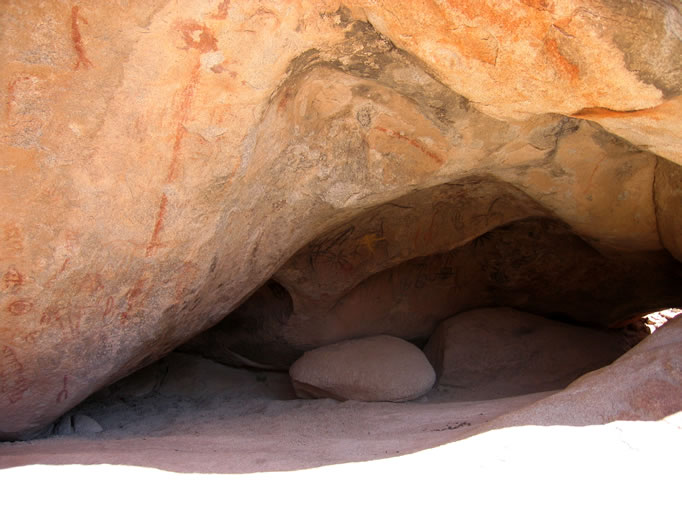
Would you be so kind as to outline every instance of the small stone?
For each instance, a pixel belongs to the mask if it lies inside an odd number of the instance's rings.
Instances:
[[[72,435],[74,432],[72,421],[72,415],[66,414],[59,419],[55,424],[54,431],[54,435],[61,436]]]
[[[435,382],[435,372],[421,350],[412,344],[402,339],[386,335],[382,335],[345,341],[315,349],[306,353],[291,366],[290,374],[296,394],[302,398],[332,398],[340,400],[387,401],[399,402],[419,398],[430,390]]]
[[[103,430],[102,426],[94,419],[87,415],[82,414],[78,414],[73,416],[72,425],[73,423],[73,429],[76,434],[93,434],[102,432]]]

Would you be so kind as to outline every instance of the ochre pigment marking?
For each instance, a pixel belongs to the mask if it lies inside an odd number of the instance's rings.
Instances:
[[[102,281],[101,275],[98,273],[87,273],[81,282],[79,289],[79,294],[84,293],[91,295],[104,288]]]
[[[433,235],[436,213],[435,211],[433,215],[432,215],[428,229],[423,233],[421,227],[418,227],[414,237],[414,241],[413,246],[417,249],[423,246],[423,244],[431,242]]]
[[[557,70],[566,75],[572,80],[577,80],[580,72],[578,66],[570,61],[561,53],[556,40],[552,39],[546,39],[544,45],[545,51]]]
[[[594,177],[599,169],[600,166],[602,162],[606,159],[606,155],[603,155],[596,164],[591,173],[585,186],[582,191],[583,194],[587,193],[592,187]]]
[[[40,324],[45,326],[56,324],[61,332],[63,340],[72,341],[76,339],[80,336],[80,331],[82,312],[81,308],[71,306],[60,301],[59,303],[50,305],[42,314],[40,320]]]
[[[45,287],[51,287],[57,279],[66,269],[70,261],[70,257],[66,257],[60,269],[45,283]]]
[[[56,403],[60,403],[67,400],[69,395],[67,385],[68,387],[68,377],[66,374],[63,378],[63,384],[62,388],[58,394],[57,393]]]
[[[86,19],[79,15],[79,7],[73,5],[71,15],[71,37],[75,51],[77,55],[77,61],[74,68],[78,70],[82,63],[84,68],[92,67],[93,66],[92,62],[88,59],[83,45],[82,38],[79,27],[79,19],[86,24],[88,24]]]
[[[230,0],[224,0],[217,6],[217,12],[211,15],[211,19],[223,20],[227,19],[228,10],[230,5]]]
[[[374,127],[378,130],[391,136],[407,142],[414,147],[418,149],[426,155],[431,158],[439,164],[441,165],[444,163],[444,159],[434,152],[430,150],[423,144],[417,140],[413,139],[393,130],[387,128],[381,127]]]
[[[375,244],[381,241],[386,241],[385,237],[380,237],[375,233],[371,233],[363,236],[360,241],[360,245],[365,246],[370,254],[373,255],[375,254]]]
[[[549,0],[521,0],[522,3],[534,9],[542,11],[548,11],[553,12],[553,10]]]
[[[176,127],[170,165],[167,177],[167,182],[172,182],[178,177],[179,171],[179,159],[182,141],[186,132],[184,125],[188,118],[191,105],[199,81],[200,63],[199,60],[193,69],[189,81],[180,94],[180,102],[178,108],[177,115],[178,119]]]
[[[439,8],[443,13],[446,20],[450,17],[448,11],[455,11],[463,14],[472,21],[481,18],[485,21],[485,25],[501,27],[502,31],[508,34],[515,34],[522,24],[527,25],[534,21],[537,23],[537,17],[527,9],[522,9],[528,16],[516,16],[510,15],[509,8],[506,9],[502,6],[493,2],[492,6],[486,1],[471,2],[470,0],[447,0],[449,7],[444,6]],[[514,6],[518,10],[518,4]]]
[[[181,31],[184,41],[187,46],[182,49],[196,49],[203,53],[218,51],[217,40],[211,31],[204,25],[192,20],[175,23],[176,27]]]
[[[6,396],[10,404],[14,404],[22,399],[24,392],[28,391],[29,386],[24,374],[24,370],[23,366],[19,361],[13,349],[8,346],[2,346],[0,353],[0,395]]]
[[[10,267],[3,277],[2,281],[4,290],[15,290],[23,285],[25,279],[23,275],[14,267]]]
[[[278,106],[277,108],[279,112],[283,111],[286,107],[292,95],[290,91],[288,89],[283,95],[279,102],[278,101]]]
[[[159,238],[161,230],[162,230],[167,208],[168,198],[164,192],[162,195],[160,204],[156,219],[155,225],[148,245],[146,251],[146,256],[148,257],[152,256],[161,245]]]
[[[33,308],[33,304],[31,301],[24,299],[13,301],[13,302],[9,304],[7,308],[10,313],[16,316],[24,315],[30,312]]]
[[[178,276],[175,288],[175,301],[178,302],[192,289],[192,284],[197,282],[197,277],[199,273],[199,268],[195,263],[188,261],[183,263],[178,273]]]
[[[120,318],[121,325],[125,323],[129,320],[129,315],[133,312],[135,308],[139,308],[143,302],[140,298],[143,293],[144,287],[146,283],[146,279],[142,278],[137,280],[133,287],[129,289],[125,296],[127,301],[127,308],[125,312],[121,313]]]
[[[18,83],[22,81],[29,80],[29,77],[20,77],[10,81],[7,88],[6,105],[6,116],[9,120],[10,116],[11,118],[13,105],[16,99],[16,87]]]
[[[20,253],[23,249],[23,240],[22,233],[19,227],[15,225],[8,224],[4,226],[4,243],[2,248],[8,249],[9,252],[16,253]]]
[[[103,312],[103,316],[104,318],[108,317],[111,313],[113,309],[114,302],[114,298],[111,296],[109,296],[106,301],[105,307]]]

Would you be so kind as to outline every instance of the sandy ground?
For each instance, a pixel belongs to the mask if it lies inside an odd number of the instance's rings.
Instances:
[[[2,509],[114,509],[147,507],[175,509],[269,508],[322,509],[436,507],[475,509],[519,507],[534,509],[617,508],[624,509],[679,508],[679,461],[682,457],[682,411],[656,420],[607,421],[585,407],[583,388],[594,390],[591,381],[611,381],[630,366],[596,372],[572,393],[549,392],[476,402],[456,402],[456,389],[439,386],[422,399],[406,403],[370,403],[295,399],[287,374],[229,368],[191,355],[175,354],[94,396],[71,413],[91,417],[104,429],[98,433],[75,432],[31,441],[0,443],[0,489]],[[679,364],[679,351],[660,352],[664,364]],[[562,412],[549,419],[546,411],[558,406]],[[662,349],[676,347],[660,336]]]
[[[0,444],[0,468],[33,464],[124,464],[183,472],[220,473],[242,473],[307,469],[321,466],[394,457],[442,445],[471,434],[493,418],[531,403],[552,393],[542,393],[488,401],[470,402],[452,402],[453,389],[440,386],[419,400],[406,403],[367,403],[354,401],[338,402],[330,399],[308,400],[295,399],[287,374],[229,368],[192,355],[175,354],[97,395],[73,411],[73,415],[84,414],[96,420],[104,429],[101,433],[62,435],[31,441]]]

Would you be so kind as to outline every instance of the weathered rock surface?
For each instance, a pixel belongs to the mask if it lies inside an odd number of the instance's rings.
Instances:
[[[656,421],[679,413],[682,409],[682,317],[670,321],[624,355],[610,365],[585,375],[560,392],[529,406],[504,416],[490,424],[491,428],[504,427],[520,424],[548,425],[557,424],[580,426],[618,421]]]
[[[392,401],[397,402],[415,399],[427,393],[432,387],[436,378],[434,370],[421,350],[404,340],[390,336],[385,335],[344,341],[307,352],[291,366],[289,373],[297,396],[307,398],[321,398],[326,397],[341,400],[376,401]]]
[[[474,289],[449,293],[465,297],[454,307],[446,306],[453,267],[442,254],[472,249],[469,243],[508,223],[540,217],[564,226],[566,238],[594,263],[583,267],[588,274],[609,266],[612,289],[626,289],[632,275],[650,272],[642,297],[607,301],[589,321],[621,321],[639,313],[680,304],[680,188],[682,88],[679,68],[681,15],[677,3],[614,0],[462,2],[336,1],[332,0],[148,2],[137,4],[32,2],[4,1],[0,19],[0,438],[13,438],[40,430],[96,390],[149,363],[223,319],[280,270],[277,311],[292,310],[292,326],[313,319],[298,340],[290,333],[262,336],[274,352],[219,346],[216,350],[265,365],[287,365],[313,341],[335,307],[369,311],[367,335],[389,332],[422,339],[438,321],[471,306],[528,303],[528,310],[583,319],[589,308],[574,305],[594,290],[581,279],[553,305],[537,297],[528,275],[544,275],[551,287],[564,288],[551,269],[523,265],[531,274],[514,274],[500,243],[483,255],[497,258],[494,289],[481,289],[465,275],[467,266],[492,267],[487,261],[462,261],[456,274]],[[395,270],[395,282],[442,275],[443,291],[430,304],[439,311],[429,318],[423,311],[396,333],[380,325],[381,307],[407,317],[389,303],[372,310],[372,284],[385,297],[382,281]],[[325,344],[349,332],[333,324]],[[575,259],[575,252],[555,251],[554,260]],[[313,255],[309,270],[300,271],[305,254]],[[419,301],[419,293],[409,292],[407,306]],[[448,222],[447,235],[433,235]],[[444,193],[452,185],[463,194]]]
[[[462,311],[495,305],[505,305],[560,319],[603,327],[612,326],[651,309],[660,309],[682,300],[682,278],[678,277],[679,264],[666,253],[623,253],[603,255],[556,221],[536,217],[502,226],[486,233],[458,248],[396,263],[391,260],[411,252],[400,240],[401,229],[388,229],[392,222],[403,220],[403,233],[408,241],[423,249],[420,227],[434,229],[428,235],[435,245],[448,243],[461,202],[436,202],[436,214],[429,209],[428,221],[390,211],[383,216],[374,210],[349,225],[344,225],[306,247],[280,269],[271,280],[221,323],[199,336],[183,348],[226,363],[285,369],[306,350],[348,338],[384,334],[390,334],[423,345],[440,322]],[[367,255],[366,239],[387,238],[376,243],[375,255]],[[415,230],[417,240],[409,236]]]
[[[608,333],[569,325],[509,308],[484,308],[458,314],[439,325],[423,350],[436,370],[439,386],[450,388],[453,399],[464,400],[490,399],[536,392],[561,389],[583,374],[610,364],[625,351],[622,337],[615,333]]]

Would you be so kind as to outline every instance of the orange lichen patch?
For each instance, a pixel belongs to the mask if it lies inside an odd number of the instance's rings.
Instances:
[[[92,62],[88,59],[83,45],[82,38],[79,27],[79,20],[86,24],[88,24],[86,19],[79,15],[79,7],[73,5],[71,15],[71,37],[74,48],[77,55],[77,60],[74,69],[79,69],[82,63],[84,68],[92,67],[93,66]]]
[[[556,69],[562,74],[569,77],[572,80],[577,80],[579,77],[580,71],[577,65],[566,58],[560,51],[557,41],[555,39],[547,38],[544,43],[544,48],[545,52]]]
[[[441,156],[427,148],[425,145],[418,140],[414,139],[392,129],[378,126],[373,129],[375,129],[384,133],[390,136],[404,141],[408,143],[412,146],[418,149],[427,156],[432,159],[440,165],[444,164],[444,160]]]
[[[192,48],[198,50],[202,53],[212,52],[218,50],[217,43],[217,39],[210,30],[204,25],[192,20],[177,22],[175,27],[181,31],[186,47],[182,49],[188,49]]]

